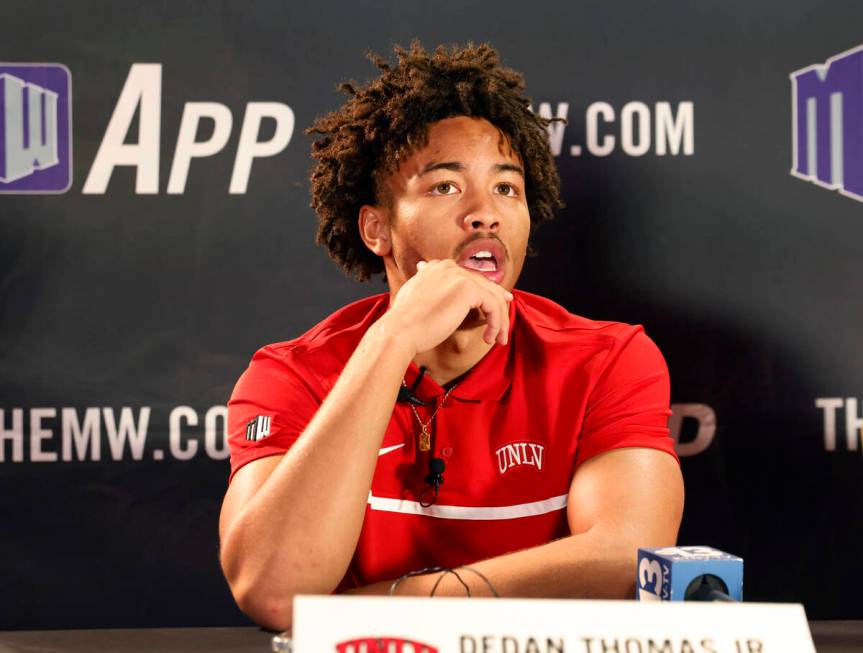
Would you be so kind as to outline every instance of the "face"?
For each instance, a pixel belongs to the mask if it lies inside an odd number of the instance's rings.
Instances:
[[[415,273],[417,262],[434,259],[453,259],[461,266],[509,289],[514,286],[523,266],[530,228],[522,162],[505,135],[487,120],[462,116],[442,120],[429,126],[427,146],[413,152],[382,184],[389,200],[386,206],[364,207],[364,211],[380,221],[378,227],[383,241],[365,242],[383,258],[391,291],[395,292]]]

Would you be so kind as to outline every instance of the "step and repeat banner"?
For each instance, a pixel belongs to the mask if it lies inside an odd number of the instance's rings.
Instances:
[[[295,337],[347,302],[385,290],[380,278],[364,284],[345,278],[315,243],[316,218],[308,203],[309,139],[303,132],[316,117],[339,106],[338,81],[375,76],[365,52],[391,53],[393,44],[490,42],[526,79],[534,111],[568,121],[551,125],[549,137],[560,171],[566,208],[539,230],[519,288],[544,295],[589,318],[641,323],[666,355],[672,378],[673,430],[688,491],[680,543],[710,545],[744,557],[746,599],[804,602],[810,618],[860,618],[863,445],[863,273],[863,5],[854,1],[680,2],[376,2],[5,2],[0,30],[0,320],[0,628],[229,625],[247,623],[232,601],[218,566],[217,517],[228,474],[224,408],[234,383],[258,346]]]

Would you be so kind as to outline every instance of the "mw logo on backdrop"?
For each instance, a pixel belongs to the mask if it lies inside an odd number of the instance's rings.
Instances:
[[[829,58],[824,64],[814,64],[791,73],[792,105],[792,175],[859,201],[863,201],[863,45]]]
[[[71,74],[65,66],[58,64],[23,64],[0,63],[0,193],[63,193],[70,187],[72,179],[71,123]]]

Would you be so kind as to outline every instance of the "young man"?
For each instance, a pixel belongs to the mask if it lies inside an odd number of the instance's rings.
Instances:
[[[530,112],[520,75],[500,66],[496,52],[487,46],[426,52],[416,44],[392,65],[379,59],[382,76],[363,88],[344,87],[353,96],[340,110],[315,123],[313,204],[320,218],[319,240],[342,267],[362,279],[384,271],[390,291],[345,307],[297,339],[260,349],[239,381],[229,404],[232,475],[220,518],[221,565],[239,606],[259,624],[279,629],[290,626],[293,595],[339,591],[386,593],[396,579],[428,567],[453,568],[402,578],[396,594],[462,594],[489,595],[491,585],[503,596],[630,597],[634,588],[636,547],[674,544],[681,516],[683,493],[679,467],[666,426],[669,410],[668,374],[662,356],[640,327],[584,319],[543,298],[513,290],[524,263],[530,230],[558,207],[558,180],[544,132],[547,122]]]

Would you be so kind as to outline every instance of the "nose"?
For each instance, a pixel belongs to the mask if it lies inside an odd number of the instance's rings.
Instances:
[[[497,231],[500,225],[500,220],[497,212],[491,201],[487,199],[481,200],[478,199],[474,206],[465,215],[463,219],[463,227],[469,231]]]

